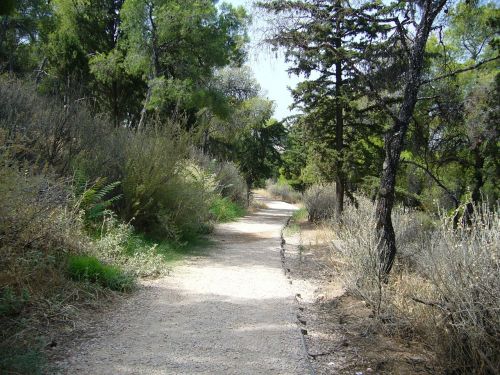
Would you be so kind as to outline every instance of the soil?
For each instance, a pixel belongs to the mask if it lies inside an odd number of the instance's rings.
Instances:
[[[80,336],[65,346],[63,358],[57,361],[58,374],[107,374],[307,374],[311,373],[302,338],[296,323],[296,304],[291,286],[284,274],[280,257],[280,230],[295,208],[291,205],[258,197],[268,207],[232,223],[217,225],[213,239],[215,243],[203,256],[191,257],[173,269],[169,276],[151,281],[142,281],[139,290],[113,310],[95,317],[95,323]]]

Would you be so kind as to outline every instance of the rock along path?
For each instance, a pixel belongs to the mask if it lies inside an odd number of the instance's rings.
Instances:
[[[282,271],[280,256],[280,230],[294,207],[283,202],[265,201],[268,207],[232,223],[217,225],[214,236],[215,245],[206,256],[193,258],[174,268],[172,274],[168,277],[149,282],[116,311],[106,316],[105,328],[95,337],[74,350],[67,360],[59,363],[65,374],[93,375],[122,374],[305,374],[309,373],[299,332],[294,322],[294,302],[291,288]]]

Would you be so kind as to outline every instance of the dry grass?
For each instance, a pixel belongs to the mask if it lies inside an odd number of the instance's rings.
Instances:
[[[335,184],[327,184],[323,185],[314,185],[308,188],[305,192],[303,198],[304,205],[308,212],[309,216],[309,221],[314,222],[320,222],[333,217],[335,210],[336,203],[335,188]]]
[[[497,274],[500,269],[499,245],[500,236],[499,232],[500,218],[497,210],[491,211],[485,206],[476,208],[477,215],[471,227],[453,229],[451,221],[445,218],[433,221],[421,213],[396,210],[393,219],[399,246],[398,259],[390,281],[387,285],[380,282],[379,267],[376,246],[373,204],[360,196],[358,209],[347,205],[341,224],[333,221],[330,229],[336,238],[331,244],[333,264],[341,274],[346,288],[369,303],[386,333],[409,339],[418,338],[434,349],[445,366],[453,373],[482,374],[495,374],[500,365],[500,313],[500,282]]]

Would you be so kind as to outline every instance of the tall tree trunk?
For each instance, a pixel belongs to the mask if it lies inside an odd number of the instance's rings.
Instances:
[[[335,132],[337,157],[336,164],[336,214],[338,219],[343,212],[345,191],[345,178],[343,170],[343,149],[344,143],[343,139],[344,127],[344,119],[343,115],[344,105],[342,94],[343,79],[342,74],[342,61],[340,49],[342,48],[341,23],[342,18],[341,9],[341,0],[337,0],[336,5],[337,16],[335,45],[338,55],[335,65],[335,119],[336,123]]]
[[[151,55],[152,71],[149,77],[148,89],[142,110],[141,111],[140,118],[138,126],[138,130],[142,129],[144,125],[147,112],[147,108],[149,104],[151,98],[152,92],[152,80],[159,77],[160,69],[158,50],[158,39],[157,31],[154,14],[154,6],[152,2],[146,3],[149,21],[151,34]]]
[[[144,127],[147,111],[147,107],[149,103],[152,91],[151,81],[150,83],[149,81],[146,97],[144,102],[143,107],[141,110],[139,122],[137,128],[138,131],[142,129]]]
[[[380,185],[379,195],[376,208],[376,232],[378,239],[377,249],[379,254],[381,279],[386,283],[393,265],[397,250],[394,229],[391,216],[394,204],[396,179],[400,158],[409,124],[411,120],[417,100],[422,73],[425,48],[434,21],[447,0],[441,0],[438,4],[433,0],[424,0],[422,4],[422,15],[416,31],[414,43],[407,51],[408,55],[408,69],[406,73],[403,100],[392,126],[385,136],[384,143],[385,157]]]
[[[475,208],[474,204],[477,204],[481,199],[481,189],[484,184],[483,170],[484,164],[484,158],[481,152],[479,145],[475,145],[472,151],[474,158],[474,183],[473,188],[471,194],[471,201],[466,203],[462,219],[462,225],[467,226],[471,226],[473,222],[473,217]]]

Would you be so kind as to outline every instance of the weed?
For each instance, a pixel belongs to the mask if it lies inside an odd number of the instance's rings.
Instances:
[[[120,270],[118,267],[104,264],[96,258],[91,256],[70,256],[68,263],[68,272],[70,277],[74,280],[98,283],[101,285],[110,289],[123,292],[132,290],[134,286],[134,278]]]
[[[237,204],[233,202],[227,198],[218,198],[213,201],[209,211],[213,217],[217,222],[227,222],[232,221],[246,214],[246,210]]]

